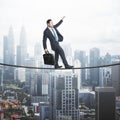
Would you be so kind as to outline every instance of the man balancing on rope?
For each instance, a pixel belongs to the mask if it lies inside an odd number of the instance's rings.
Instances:
[[[57,29],[57,27],[64,21],[62,20],[66,17],[63,17],[57,24],[53,25],[53,21],[50,19],[48,19],[46,23],[47,23],[47,27],[44,31],[43,36],[43,46],[45,53],[48,53],[47,44],[46,46],[47,37],[50,41],[51,47],[52,49],[55,53],[55,69],[59,68],[63,67],[58,65],[59,54],[62,59],[64,65],[66,69],[70,69],[74,67],[70,65],[69,65],[66,59],[65,54],[62,48],[59,43],[59,42],[63,41],[63,37]]]

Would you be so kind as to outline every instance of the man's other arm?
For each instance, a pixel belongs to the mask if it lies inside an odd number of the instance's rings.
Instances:
[[[47,36],[45,35],[45,31],[43,34],[43,47],[46,54],[48,51],[46,42],[47,40]]]

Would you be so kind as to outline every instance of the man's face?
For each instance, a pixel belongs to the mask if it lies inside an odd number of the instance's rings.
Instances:
[[[48,27],[53,27],[53,21],[52,20],[48,23]]]

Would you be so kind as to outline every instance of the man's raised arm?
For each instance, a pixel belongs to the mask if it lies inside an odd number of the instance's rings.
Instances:
[[[61,20],[56,24],[55,23],[54,27],[58,27],[63,21],[65,17],[64,15]]]

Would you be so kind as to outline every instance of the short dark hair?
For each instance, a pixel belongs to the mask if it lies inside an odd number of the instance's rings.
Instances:
[[[47,24],[51,23],[49,22],[52,21],[52,19],[48,19],[46,22]]]

